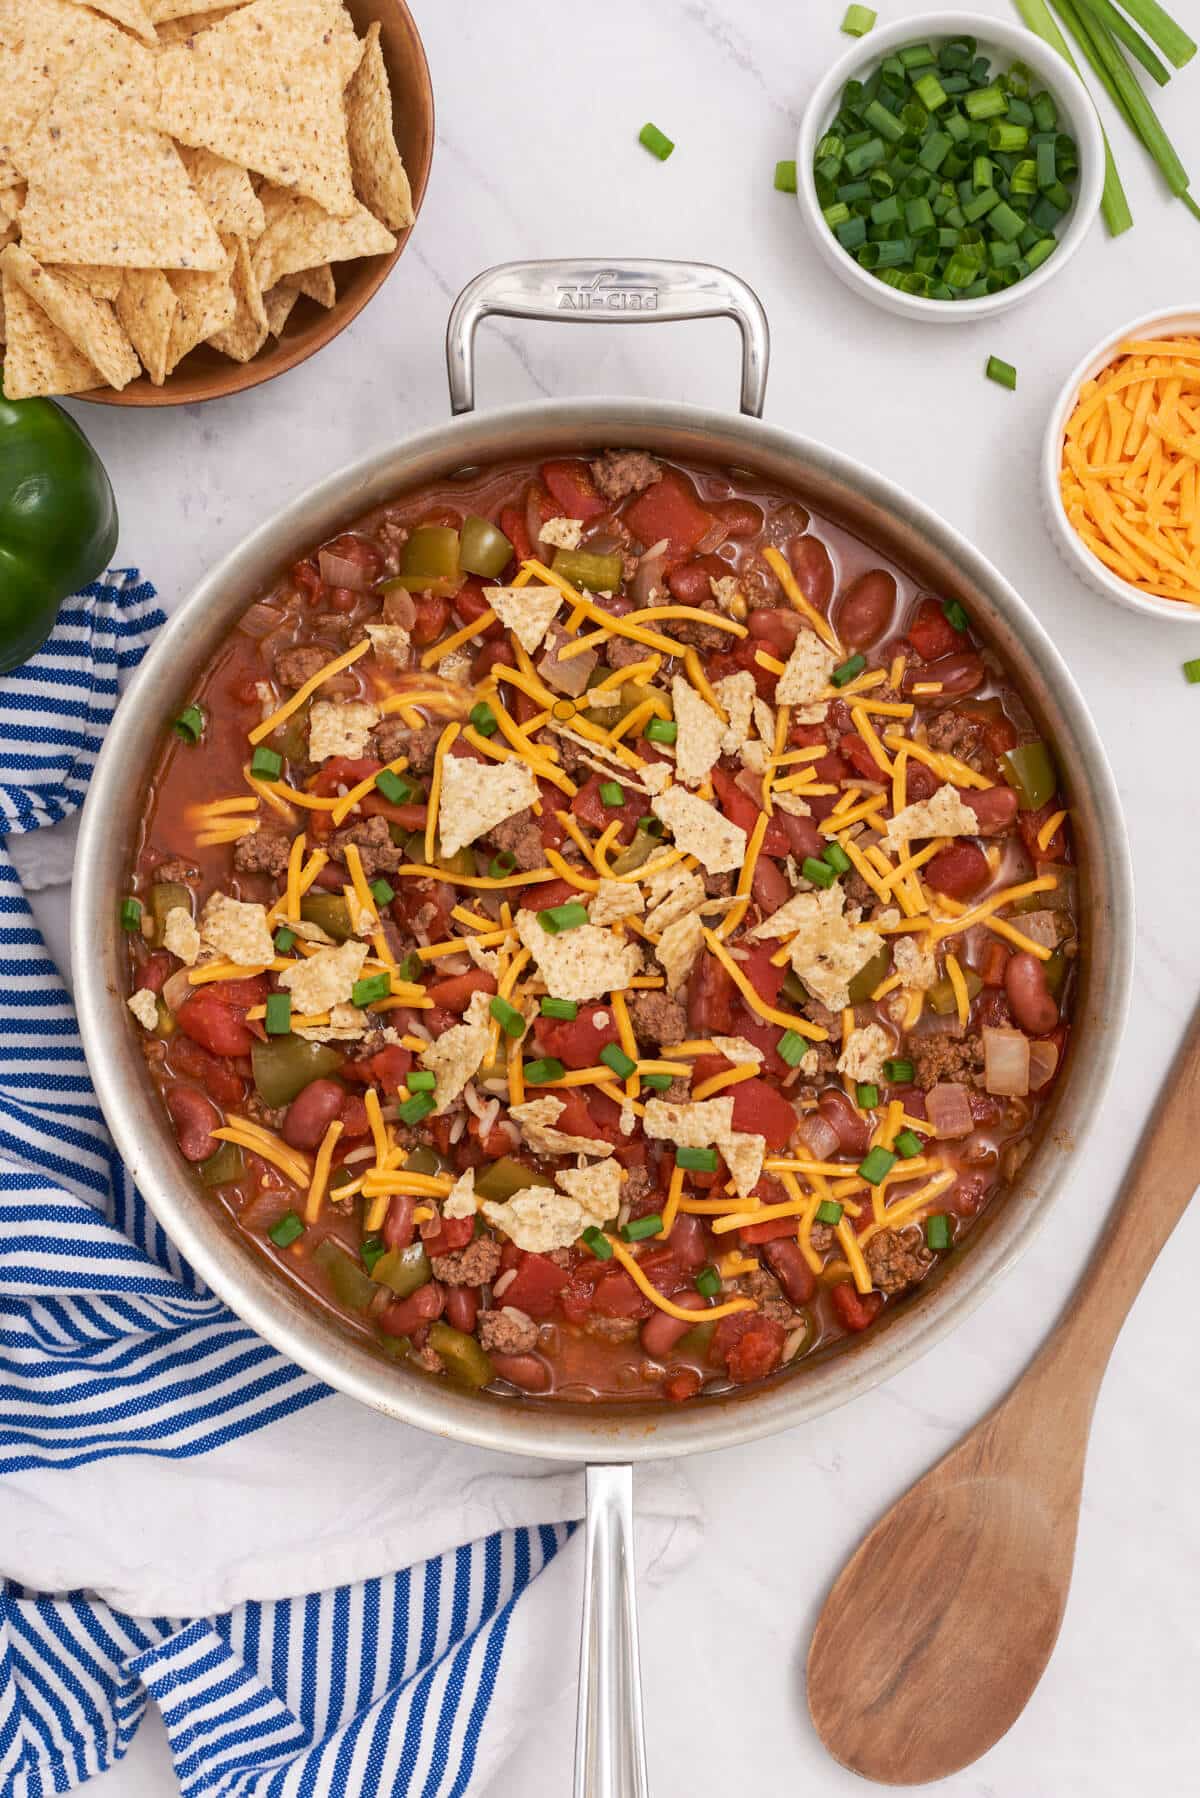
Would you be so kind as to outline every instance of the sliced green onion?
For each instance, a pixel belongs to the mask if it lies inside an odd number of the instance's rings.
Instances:
[[[609,807],[619,807],[625,803],[625,794],[624,789],[618,781],[607,781],[602,783],[599,789],[599,793],[602,803]]]
[[[842,32],[850,36],[860,37],[869,33],[876,23],[877,15],[876,11],[862,4],[852,4],[848,6],[840,27]]]
[[[913,84],[916,94],[928,111],[934,112],[947,103],[949,98],[944,87],[936,75],[931,72],[918,77]]]
[[[599,1060],[611,1069],[620,1079],[626,1079],[635,1072],[636,1064],[617,1043],[608,1043],[599,1052]]]
[[[360,1246],[360,1255],[367,1272],[371,1274],[376,1264],[387,1251],[383,1238],[378,1234],[373,1234],[364,1238]]]
[[[814,1221],[835,1227],[841,1220],[844,1214],[844,1208],[842,1204],[833,1200],[823,1200],[814,1214]]]
[[[869,1151],[857,1170],[860,1176],[872,1186],[878,1185],[890,1171],[897,1159],[896,1154],[878,1145]]]
[[[809,1042],[797,1030],[789,1029],[781,1034],[776,1045],[776,1052],[784,1062],[793,1067],[798,1066],[810,1048]]]
[[[409,1126],[415,1125],[436,1108],[436,1099],[432,1093],[425,1091],[418,1091],[397,1107],[397,1115],[401,1122]]]
[[[1015,366],[993,355],[989,355],[985,370],[987,378],[1010,390],[1015,390],[1017,383],[1017,371]]]
[[[710,1264],[700,1270],[695,1277],[695,1289],[702,1296],[706,1298],[714,1297],[721,1291],[721,1276],[715,1267]]]
[[[876,1084],[868,1082],[859,1082],[856,1087],[856,1100],[859,1107],[864,1110],[871,1110],[879,1105],[879,1092]]]
[[[286,954],[294,945],[297,939],[296,933],[286,927],[278,929],[273,939],[273,946],[280,955]]]
[[[714,1148],[676,1146],[674,1157],[675,1165],[690,1171],[716,1172],[718,1164],[718,1154]]]
[[[295,1211],[288,1211],[267,1232],[268,1237],[277,1247],[286,1248],[296,1241],[305,1232],[305,1224]]]
[[[397,971],[400,979],[410,983],[415,983],[422,979],[426,971],[425,965],[415,951],[409,953],[401,963]]]
[[[284,1035],[290,1033],[292,1001],[290,994],[285,992],[275,992],[267,995],[264,1022],[267,1035]]]
[[[908,1128],[899,1133],[895,1139],[893,1146],[897,1154],[903,1159],[909,1159],[920,1155],[923,1151],[923,1145],[917,1134]]]
[[[639,142],[659,160],[665,162],[674,150],[675,144],[651,122],[644,125],[639,134]]]
[[[385,768],[377,774],[375,784],[377,789],[389,803],[404,804],[412,801],[417,791],[413,783],[395,771]]]
[[[498,1022],[506,1035],[515,1038],[523,1036],[525,1029],[525,1020],[523,1014],[503,997],[497,996],[491,999],[489,1007],[490,1016]]]
[[[944,602],[942,609],[945,617],[955,630],[964,634],[969,629],[969,618],[962,604],[957,599]]]
[[[649,720],[645,726],[644,735],[648,741],[672,744],[676,741],[678,727],[675,721],[654,717]]]
[[[542,928],[550,934],[556,934],[585,925],[588,921],[588,914],[585,906],[576,900],[539,911],[538,916]]]
[[[884,1061],[883,1070],[886,1079],[893,1084],[912,1084],[915,1073],[914,1065],[911,1060],[900,1058],[891,1058]]]
[[[516,857],[511,851],[504,851],[496,855],[489,864],[489,878],[494,879],[504,878],[516,869]]]
[[[387,997],[391,994],[391,977],[389,972],[382,972],[361,979],[355,982],[352,989],[351,1000],[352,1004],[361,1008]]]
[[[660,1091],[667,1091],[672,1084],[673,1076],[662,1073],[650,1073],[641,1075],[641,1084],[643,1088]]]
[[[792,193],[797,192],[797,169],[795,160],[781,160],[776,162],[774,178],[774,188],[778,191]]]
[[[251,759],[250,768],[251,776],[269,780],[277,780],[282,772],[283,758],[279,753],[263,746],[257,746],[254,751]]]
[[[469,712],[469,722],[479,734],[489,738],[498,730],[498,721],[490,705],[485,701],[480,701]]]
[[[801,864],[801,872],[813,885],[823,888],[831,887],[837,877],[834,870],[826,861],[807,856]]]
[[[411,1070],[404,1078],[404,1083],[410,1093],[417,1092],[430,1092],[436,1089],[436,1075],[432,1070]]]
[[[1190,684],[1200,684],[1200,659],[1190,659],[1182,664],[1186,681]]]
[[[620,1227],[620,1233],[624,1240],[632,1242],[640,1241],[659,1234],[663,1227],[662,1215],[656,1212],[628,1222]]]
[[[583,1231],[580,1240],[598,1260],[607,1260],[613,1257],[613,1248],[603,1231],[596,1226],[590,1226]]]
[[[855,678],[866,666],[866,659],[862,654],[856,653],[845,662],[834,669],[830,676],[831,683],[840,688]]]
[[[141,903],[135,898],[127,897],[121,903],[119,911],[119,919],[122,929],[126,931],[132,931],[140,929],[143,910]]]
[[[944,1214],[933,1214],[926,1219],[926,1240],[929,1248],[934,1251],[943,1251],[949,1249],[951,1242],[951,1230],[949,1218]]]
[[[381,877],[370,883],[369,889],[377,907],[385,907],[395,899],[395,891],[387,880]]]
[[[652,814],[647,814],[637,819],[637,829],[642,832],[653,837],[658,837],[662,836],[664,829],[662,821]]]
[[[967,93],[963,101],[964,109],[970,119],[974,121],[980,121],[1005,115],[1008,110],[1008,97],[999,85],[993,81],[989,86]]]
[[[186,743],[194,744],[200,741],[205,727],[205,714],[197,704],[191,704],[175,719],[172,727],[175,733]]]
[[[530,1084],[542,1085],[562,1079],[565,1073],[565,1067],[560,1059],[552,1057],[545,1057],[526,1063],[523,1071],[525,1080]]]
[[[549,996],[543,996],[540,1001],[541,1015],[563,1021],[574,1021],[578,1014],[578,1002]]]
[[[850,858],[840,844],[833,842],[826,847],[821,858],[839,875],[844,875],[850,871],[852,864]]]

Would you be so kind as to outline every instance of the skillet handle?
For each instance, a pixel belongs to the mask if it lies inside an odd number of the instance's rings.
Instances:
[[[589,260],[554,260],[513,262],[496,266],[475,277],[459,294],[448,320],[446,347],[451,406],[455,415],[473,410],[475,401],[474,338],[479,322],[491,315],[552,321],[630,324],[680,321],[695,318],[729,317],[738,324],[742,341],[741,412],[762,417],[769,357],[769,328],[761,301],[745,281],[718,265],[642,258],[610,263]]]
[[[636,1576],[633,1547],[632,1469],[629,1465],[592,1465],[587,1468],[587,1502],[584,1587],[575,1763],[574,1798],[648,1798],[636,1605]]]

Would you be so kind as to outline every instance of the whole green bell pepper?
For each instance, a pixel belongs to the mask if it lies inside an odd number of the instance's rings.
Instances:
[[[117,545],[118,520],[114,494],[102,464],[74,420],[56,404],[44,399],[10,401],[0,396],[0,674],[27,661],[51,633],[62,599],[86,585],[105,569]]]

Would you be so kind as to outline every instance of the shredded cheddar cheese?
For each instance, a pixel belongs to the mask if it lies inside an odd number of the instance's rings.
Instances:
[[[841,654],[841,644],[830,622],[813,608],[799,587],[789,563],[774,545],[769,545],[763,551],[763,557],[777,577],[784,592],[793,608],[804,616],[825,644],[837,655]]]
[[[621,1240],[610,1235],[607,1239],[612,1247],[613,1254],[641,1291],[656,1307],[674,1318],[692,1324],[714,1322],[724,1317],[756,1308],[754,1301],[748,1298],[738,1298],[701,1310],[686,1309],[663,1296],[643,1272],[636,1258]]]
[[[328,663],[293,693],[291,697],[274,712],[247,734],[251,745],[258,745],[299,709],[315,691],[329,679],[349,667],[372,647],[369,636]]]

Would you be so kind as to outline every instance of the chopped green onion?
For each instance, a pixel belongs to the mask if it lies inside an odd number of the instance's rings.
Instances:
[[[876,1084],[869,1082],[858,1082],[856,1089],[856,1100],[859,1107],[864,1110],[871,1110],[879,1105],[879,1092]]]
[[[386,1246],[381,1235],[373,1234],[364,1238],[360,1246],[360,1252],[361,1258],[368,1274],[372,1273],[375,1265],[387,1251]]]
[[[1001,116],[1008,112],[1008,98],[999,84],[993,82],[990,86],[967,93],[963,101],[964,109],[971,120],[979,121]]]
[[[286,954],[294,945],[297,939],[295,932],[286,927],[282,927],[276,933],[273,939],[273,946],[280,955]]]
[[[845,662],[833,670],[830,676],[831,683],[839,688],[847,684],[866,668],[866,657],[856,653]]]
[[[721,1276],[715,1267],[710,1264],[700,1270],[695,1277],[694,1283],[697,1293],[706,1298],[714,1297],[721,1291]]]
[[[850,871],[852,864],[850,858],[840,844],[833,842],[826,847],[821,858],[839,875],[843,875]]]
[[[896,1152],[902,1159],[909,1159],[920,1155],[923,1151],[923,1146],[919,1137],[911,1129],[905,1129],[898,1134],[893,1145]]]
[[[790,1066],[798,1066],[811,1046],[802,1034],[793,1029],[789,1029],[781,1034],[776,1045],[776,1051],[782,1060]]]
[[[844,1214],[844,1208],[842,1204],[833,1200],[823,1200],[814,1214],[814,1221],[835,1227],[841,1220]]]
[[[660,1091],[667,1091],[671,1085],[673,1076],[662,1073],[650,1073],[641,1075],[641,1084],[643,1088]]]
[[[580,1240],[598,1260],[607,1260],[613,1257],[613,1249],[604,1232],[596,1226],[590,1226],[583,1231]]]
[[[1183,671],[1188,684],[1200,684],[1200,659],[1191,659],[1183,663]]]
[[[119,911],[119,918],[122,929],[126,931],[132,931],[140,929],[143,909],[140,902],[136,898],[128,897],[122,901]]]
[[[620,1233],[624,1240],[632,1242],[644,1240],[661,1233],[663,1225],[662,1215],[656,1212],[628,1222],[620,1227]]]
[[[433,1071],[417,1069],[409,1072],[404,1078],[404,1083],[410,1092],[430,1092],[436,1089],[436,1076]]]
[[[844,34],[860,37],[870,32],[877,20],[877,11],[861,4],[852,4],[847,7],[840,29]]]
[[[194,744],[200,741],[205,727],[205,716],[199,705],[191,704],[174,721],[172,729],[181,739],[190,744]]]
[[[489,738],[498,730],[498,721],[490,705],[485,701],[480,701],[469,712],[469,722],[479,734]]]
[[[1015,390],[1017,383],[1017,371],[1015,366],[993,355],[989,355],[985,370],[987,378],[1010,390]]]
[[[826,861],[806,856],[801,865],[801,874],[814,885],[823,888],[831,887],[837,877],[832,867]]]
[[[951,1230],[949,1218],[946,1214],[933,1214],[926,1219],[926,1240],[929,1248],[934,1251],[943,1251],[949,1249],[951,1242]]]
[[[269,780],[277,780],[282,772],[283,758],[279,753],[263,746],[255,747],[250,766],[251,776]]]
[[[544,1057],[524,1064],[524,1079],[530,1084],[543,1085],[562,1079],[565,1073],[565,1067],[560,1059],[552,1057]]]
[[[389,972],[383,972],[360,979],[352,987],[351,1004],[361,1008],[388,997],[391,992],[391,977]]]
[[[588,914],[585,905],[576,901],[572,901],[539,911],[538,916],[542,928],[550,934],[556,934],[585,925],[588,921]]]
[[[494,879],[501,879],[512,873],[516,867],[516,857],[511,851],[504,851],[496,855],[489,864],[489,878]]]
[[[896,1154],[878,1145],[869,1151],[857,1170],[860,1176],[873,1186],[878,1185],[890,1171],[897,1159]]]
[[[797,168],[794,160],[781,160],[776,162],[774,178],[774,188],[778,191],[792,193],[797,192]]]
[[[277,1247],[286,1248],[296,1241],[305,1231],[304,1223],[295,1211],[288,1211],[267,1232],[268,1237]]]
[[[426,1091],[418,1091],[397,1107],[397,1115],[401,1122],[408,1126],[415,1125],[436,1108],[436,1100],[433,1094]]]
[[[599,795],[603,804],[609,807],[619,807],[625,803],[625,794],[624,789],[618,781],[607,781],[602,783],[599,789]]]
[[[677,723],[673,720],[667,720],[656,717],[649,720],[645,726],[644,735],[647,741],[673,744],[676,740],[678,729]]]
[[[663,834],[664,828],[662,821],[652,814],[647,814],[637,819],[637,829],[642,832],[653,837],[658,837]]]
[[[290,1033],[292,1000],[290,994],[285,992],[275,992],[268,995],[266,1002],[264,1023],[267,1035],[284,1035]]]
[[[417,791],[414,784],[395,771],[385,768],[377,774],[375,784],[377,789],[389,803],[404,804],[412,801]]]
[[[549,996],[542,996],[540,1003],[541,1015],[563,1021],[574,1021],[578,1014],[578,1002]]]
[[[952,627],[960,633],[965,633],[969,627],[969,618],[963,606],[958,600],[954,599],[943,603],[943,614]]]
[[[599,1052],[599,1060],[611,1069],[620,1079],[626,1079],[635,1072],[636,1062],[625,1053],[618,1044],[608,1043]]]
[[[523,1036],[525,1029],[525,1020],[523,1014],[502,997],[498,996],[491,999],[489,1007],[490,1014],[501,1026],[505,1034],[515,1039]]]
[[[401,963],[397,971],[400,979],[410,983],[415,983],[422,979],[426,970],[425,965],[418,954],[414,951],[409,953]]]
[[[718,1164],[718,1154],[714,1148],[677,1146],[674,1155],[675,1165],[687,1170],[705,1172],[716,1172]]]
[[[886,1079],[893,1084],[909,1084],[913,1081],[915,1072],[914,1065],[911,1060],[900,1058],[891,1058],[884,1061],[883,1070]]]
[[[639,142],[660,161],[667,161],[676,145],[652,123],[646,123],[639,133]]]
[[[377,907],[385,907],[395,899],[395,891],[387,880],[381,877],[370,883],[369,889]]]

